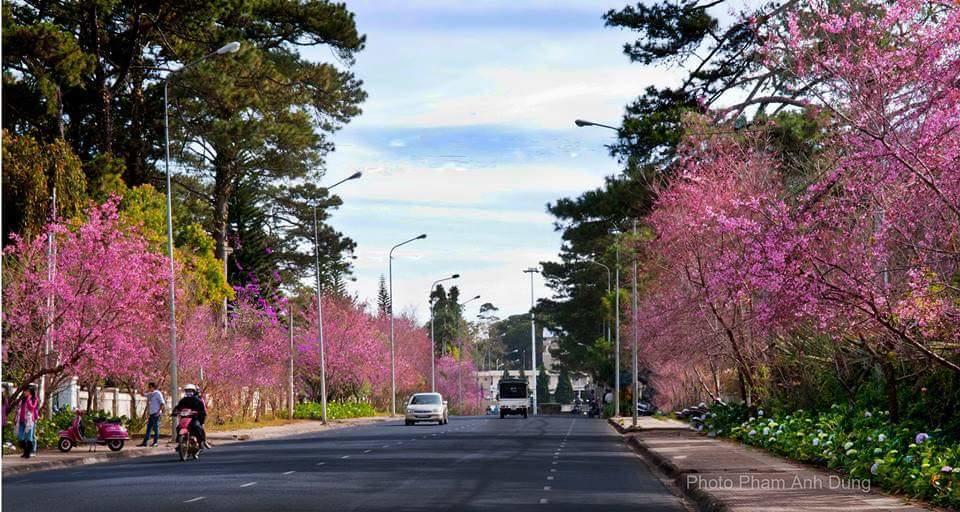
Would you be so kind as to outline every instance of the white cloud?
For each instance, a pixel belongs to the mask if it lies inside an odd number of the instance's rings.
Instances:
[[[551,223],[553,218],[544,211],[522,210],[508,210],[501,207],[466,207],[415,205],[403,204],[405,205],[376,203],[374,204],[355,204],[348,210],[346,209],[337,214],[341,217],[348,216],[389,216],[395,221],[400,218],[405,219],[446,219],[452,224],[460,224],[470,222],[492,222],[514,224],[534,224],[543,225]]]
[[[528,66],[524,67],[488,67],[475,70],[476,80],[487,85],[483,92],[468,95],[452,94],[423,104],[408,116],[391,116],[390,123],[430,126],[484,124],[511,124],[553,129],[570,127],[573,120],[584,116],[615,123],[620,117],[624,104],[649,85],[663,86],[676,81],[677,74],[636,66],[612,66],[600,68],[573,68],[559,69]]]
[[[349,147],[338,156],[338,161],[354,161],[352,167],[365,173],[363,180],[349,189],[338,190],[344,197],[371,200],[428,203],[439,206],[458,205],[476,205],[493,202],[499,197],[509,194],[532,192],[554,196],[583,191],[602,184],[602,176],[595,170],[543,164],[514,164],[475,168],[463,165],[447,164],[435,167],[422,166],[413,163],[394,161],[351,159],[349,155],[353,148]],[[543,209],[539,203],[535,208]],[[475,209],[472,214],[479,215]]]

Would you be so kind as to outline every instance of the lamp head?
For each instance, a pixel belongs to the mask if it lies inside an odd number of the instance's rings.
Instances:
[[[594,124],[592,122],[579,119],[578,119],[574,121],[574,122],[577,127],[581,127],[590,126]]]
[[[216,53],[218,55],[222,55],[230,53],[234,53],[238,51],[240,47],[240,43],[236,41],[227,44],[217,50]]]
[[[426,234],[422,234],[415,238],[416,239],[426,239],[427,237],[427,235]]]
[[[351,180],[358,179],[362,177],[362,172],[358,171],[346,179]]]
[[[460,277],[460,274],[453,274],[451,277],[451,279],[456,279]]]

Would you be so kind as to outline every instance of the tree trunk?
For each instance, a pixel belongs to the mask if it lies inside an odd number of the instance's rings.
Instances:
[[[881,369],[883,374],[884,386],[884,394],[887,402],[887,406],[890,413],[890,420],[895,423],[899,421],[900,415],[897,391],[897,381],[896,370],[892,362],[888,361],[881,362]]]
[[[214,215],[213,218],[213,235],[216,246],[216,256],[222,264],[226,263],[229,231],[228,229],[229,213],[229,201],[234,189],[232,180],[228,178],[229,172],[218,169],[216,173],[216,180],[214,185],[213,196]],[[227,274],[225,278],[230,284],[229,270],[224,264]]]

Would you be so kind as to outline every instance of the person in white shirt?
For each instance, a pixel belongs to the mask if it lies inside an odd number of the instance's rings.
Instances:
[[[159,423],[164,407],[164,398],[162,393],[157,388],[156,383],[150,382],[148,385],[148,391],[146,395],[148,414],[149,414],[145,437],[140,446],[146,447],[152,430],[154,435],[152,447],[157,447],[159,439]]]

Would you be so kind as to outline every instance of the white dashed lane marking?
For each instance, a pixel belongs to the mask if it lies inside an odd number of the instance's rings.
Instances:
[[[319,462],[315,464],[317,465],[315,466],[321,466],[325,465],[325,462]]]
[[[201,496],[199,497],[197,497],[184,501],[184,503],[191,503],[200,501],[205,499],[205,497]]]
[[[369,453],[373,450],[370,449],[368,449],[363,452],[364,454]]]
[[[282,475],[289,475],[294,473],[297,471],[289,471],[282,473]]]
[[[255,485],[258,482],[252,481],[254,482],[248,482],[241,485],[239,486],[242,488],[243,488]]]
[[[549,502],[546,498],[542,498],[539,500],[539,504],[548,504]]]
[[[350,458],[350,455],[345,455],[340,458],[342,459],[346,459]]]

